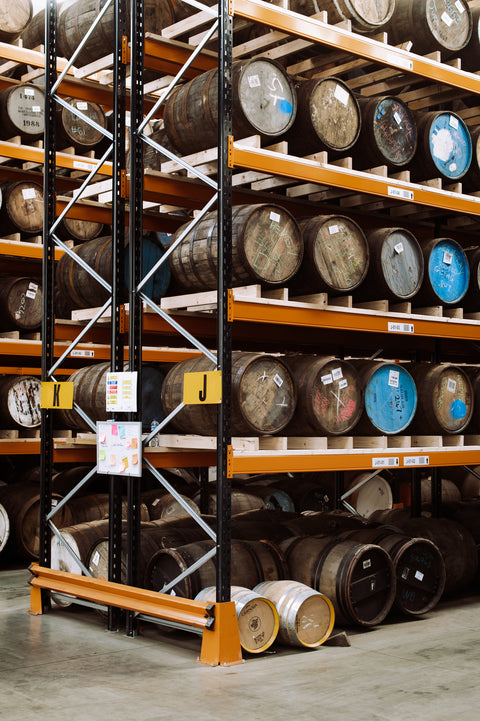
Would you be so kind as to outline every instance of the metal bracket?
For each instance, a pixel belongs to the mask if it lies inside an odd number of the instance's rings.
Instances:
[[[125,333],[126,329],[126,314],[125,305],[121,305],[119,309],[119,314],[118,318],[119,324],[119,331],[121,334]]]
[[[120,173],[120,193],[122,198],[124,199],[128,199],[129,195],[129,193],[127,183],[127,173],[126,169],[122,169]]]
[[[228,289],[228,300],[227,315],[227,319],[229,323],[233,322],[233,289]]]
[[[232,135],[229,135],[227,139],[227,157],[228,167],[230,168],[234,168],[234,164],[233,155],[234,148],[233,143],[234,143],[234,139]]]
[[[130,59],[129,57],[128,36],[122,35],[122,46],[121,44],[122,49],[121,62],[126,65],[128,64]]]
[[[232,445],[228,445],[227,450],[227,477],[232,479],[233,475],[233,449]]]
[[[231,16],[235,15],[234,14],[234,0],[228,0],[228,14]]]

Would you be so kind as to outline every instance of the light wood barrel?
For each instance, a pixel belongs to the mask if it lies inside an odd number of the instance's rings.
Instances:
[[[5,139],[20,135],[23,141],[28,143],[40,138],[43,134],[45,125],[44,118],[44,104],[45,100],[44,91],[36,85],[24,84],[19,84],[0,90],[0,138]]]
[[[0,211],[0,222],[2,230],[2,235],[8,235],[14,233],[20,233],[26,236],[41,234],[43,230],[43,189],[40,184],[30,181],[18,181],[20,182],[6,183],[1,186],[2,201]]]
[[[44,45],[45,39],[45,9],[43,8],[34,13],[29,23],[22,32],[21,37],[23,46],[30,49],[37,48]]]
[[[17,0],[11,3],[11,0],[0,0],[0,42],[12,43],[15,40],[25,31],[32,19],[33,13],[33,8],[31,0]]]
[[[294,87],[286,72],[281,65],[267,58],[258,57],[253,59],[235,62],[232,71],[232,111],[233,133],[236,140],[255,134],[260,135],[264,141],[271,141],[286,133],[293,123],[296,111],[296,96]],[[165,128],[172,144],[185,154],[191,154],[217,145],[218,103],[218,70],[213,69],[180,86],[170,94],[165,104],[164,117]]]
[[[0,329],[5,330],[17,329],[23,331],[32,331],[41,327],[42,315],[42,290],[38,280],[27,277],[0,277]]]
[[[88,563],[92,548],[101,540],[108,538],[109,530],[109,519],[98,519],[87,522],[78,523],[60,528],[60,535],[81,562],[88,568]],[[56,535],[53,535],[51,542],[51,567],[55,569],[81,575],[83,575],[82,568],[65,546]],[[108,578],[108,571],[105,577]]]
[[[10,522],[8,514],[6,509],[0,502],[0,553],[4,549],[7,543],[10,533]]]
[[[347,294],[358,288],[366,276],[370,260],[370,253],[367,240],[363,231],[355,221],[345,216],[333,214],[329,215],[320,215],[298,221],[303,238],[304,256],[300,268],[289,284],[293,292],[300,295],[307,293],[326,292],[333,296]]]
[[[333,629],[335,620],[335,612],[331,601],[323,594],[299,582],[287,580],[266,581],[255,586],[254,591],[264,596],[274,604],[277,610],[280,623],[278,635],[278,640],[288,646],[318,647],[328,639]]]
[[[293,415],[296,398],[294,384],[288,369],[280,359],[272,356],[254,353],[235,351],[232,355],[232,432],[236,435],[261,435],[279,432],[287,425]],[[202,356],[175,364],[166,375],[162,388],[161,400],[165,415],[169,415],[182,401],[184,374],[188,372],[204,372],[214,370],[215,366],[208,358]],[[217,413],[216,406],[211,404],[186,405],[169,424],[174,430],[185,433],[199,433],[203,435],[216,435]]]
[[[269,286],[277,286],[287,283],[299,269],[303,255],[303,242],[300,230],[294,218],[287,210],[272,204],[234,206],[232,214],[232,283],[237,286],[254,283],[259,283]],[[178,287],[186,292],[203,291],[217,288],[217,241],[218,231],[217,216],[216,212],[207,213],[176,247],[170,255],[170,266],[173,277]],[[172,239],[172,245],[186,228],[182,225],[176,232]]]
[[[449,238],[437,238],[421,244],[425,263],[425,270],[423,284],[416,298],[416,303],[436,305],[441,304],[447,306],[459,304],[467,292],[469,286],[470,274],[468,259],[464,250],[458,242]]]
[[[347,361],[328,356],[288,355],[283,359],[293,376],[297,390],[297,402],[294,415],[285,431],[287,435],[339,435],[348,432],[355,427],[363,411],[363,396],[360,378],[354,366]]]
[[[244,587],[231,586],[231,600],[234,601],[238,623],[241,648],[250,653],[260,653],[266,650],[275,642],[279,629],[279,615],[273,602],[261,594]],[[196,595],[195,600],[204,602],[208,601],[216,602],[216,586],[211,586],[203,589]]]
[[[92,126],[75,113],[75,109],[104,129],[108,126],[105,114],[101,106],[95,102],[73,98],[66,98],[65,102],[72,108],[70,110],[61,105],[57,105],[56,130],[56,142],[59,149],[71,146],[80,154],[93,148],[105,137],[98,129]]]
[[[380,0],[376,3],[371,0],[289,0],[289,9],[302,14],[310,16],[321,11],[328,11],[328,22],[335,24],[347,19],[351,20],[353,29],[357,32],[366,34],[378,31],[386,24],[392,15],[394,7],[394,0]]]
[[[91,220],[84,220],[68,217],[64,217],[56,229],[56,235],[63,240],[72,240],[76,244],[80,244],[96,238],[104,233],[105,227],[103,223]]]
[[[0,380],[0,427],[6,429],[34,429],[39,427],[41,422],[40,399],[41,384],[39,379],[33,376],[11,375],[1,375]]]
[[[417,133],[415,117],[406,104],[398,97],[385,95],[371,98],[357,97],[362,117],[360,137],[353,154],[355,167],[363,168],[385,165],[391,169],[402,168],[413,160],[417,146]]]
[[[296,86],[298,102],[298,108],[294,123],[288,134],[289,152],[298,155],[306,155],[314,153],[320,150],[326,150],[335,156],[346,153],[357,141],[360,133],[361,123],[361,116],[359,107],[355,96],[346,83],[335,77],[328,77],[317,80],[299,81]]]
[[[426,54],[438,49],[447,56],[457,53],[465,47],[469,41],[472,31],[472,21],[470,9],[466,0],[461,0],[457,3],[453,3],[448,0],[438,0],[434,3],[424,0],[395,0],[394,10],[389,22],[384,29],[388,34],[390,43],[397,44],[407,41],[412,41],[412,52],[419,54]]]
[[[357,512],[361,517],[368,518],[374,511],[392,508],[393,498],[391,487],[387,479],[378,474],[369,480],[365,480],[371,473],[368,471],[354,476],[345,490],[350,490],[363,481],[366,481],[345,499]]]
[[[416,114],[417,122],[418,142],[416,155],[410,167],[414,179],[423,180],[440,177],[451,182],[459,181],[465,176],[471,164],[473,152],[472,141],[468,127],[459,115],[450,111],[433,111]]]
[[[442,364],[414,363],[407,367],[414,380],[418,390],[418,398],[416,414],[409,430],[423,435],[434,434],[444,435],[461,433],[468,425],[473,414],[474,402],[472,385],[468,376],[462,367],[447,363]]]

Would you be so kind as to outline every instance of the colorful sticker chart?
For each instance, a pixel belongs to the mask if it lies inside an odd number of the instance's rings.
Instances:
[[[122,412],[136,412],[137,408],[137,372],[126,372],[111,372],[107,373],[106,384],[106,410],[113,413]]]
[[[142,422],[127,422],[103,421],[97,423],[97,472],[102,474],[134,476],[138,477],[142,476]]]

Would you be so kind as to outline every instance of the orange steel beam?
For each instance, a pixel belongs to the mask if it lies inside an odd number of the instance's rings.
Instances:
[[[232,152],[232,165],[275,175],[285,176],[299,180],[321,184],[384,197],[390,200],[394,199],[437,208],[447,211],[480,215],[480,198],[436,189],[412,183],[390,179],[359,171],[353,171],[327,164],[265,150],[246,148],[234,142]]]
[[[426,78],[474,93],[480,93],[480,77],[437,62],[402,49],[359,35],[311,18],[256,0],[232,0],[234,14],[257,23],[260,23],[332,48],[336,50],[342,50],[387,66],[391,66]]]
[[[94,220],[108,225],[112,223],[112,208],[92,201],[79,201],[73,205],[67,214],[68,217],[83,220]],[[142,223],[144,231],[162,232],[173,233],[181,225],[185,222],[185,218],[159,213],[155,214],[151,213],[144,213]],[[69,201],[57,197],[56,206],[56,210],[57,216],[61,214]],[[127,210],[125,222],[127,227],[129,222],[129,214]],[[63,250],[59,252],[63,255]]]
[[[201,602],[108,581],[81,576],[43,567],[36,563],[32,563],[29,568],[32,574],[30,581],[31,591],[31,601],[30,614],[35,615],[42,615],[41,590],[49,590],[92,601],[101,605],[112,606],[182,625],[186,630],[193,629],[202,631],[202,647],[199,661],[207,665],[229,665],[242,662],[238,625],[234,602],[220,604]]]
[[[4,239],[0,239],[0,255],[5,256],[9,256],[17,258],[38,260],[42,262],[43,252],[43,245],[41,244],[18,241],[11,241]],[[55,250],[55,259],[58,260],[64,252],[57,247]]]
[[[149,33],[146,32],[144,50],[145,54],[144,63],[145,67],[175,75],[190,57],[194,49],[188,44]],[[201,73],[217,67],[218,63],[218,57],[216,53],[204,49],[195,59],[192,64],[187,70],[185,74],[185,78],[191,78]]]
[[[188,450],[161,451],[145,448],[144,453],[152,465],[156,468],[183,468],[216,466],[216,451]],[[58,463],[72,463],[76,462],[91,463],[96,463],[96,448],[94,444],[81,446],[72,445],[72,439],[56,438],[54,448],[54,461]],[[40,441],[38,441],[38,451],[28,451],[34,453],[40,453]]]
[[[259,299],[248,300],[234,297],[234,290],[229,289],[229,320],[289,325],[371,333],[385,333],[393,335],[421,336],[460,340],[480,341],[480,324],[476,321],[421,316],[417,315],[402,315],[373,313],[360,310],[340,308],[308,308],[296,306],[294,301],[287,303],[281,301],[269,300],[268,303]]]

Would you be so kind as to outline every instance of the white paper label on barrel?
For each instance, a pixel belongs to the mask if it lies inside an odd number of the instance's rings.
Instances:
[[[332,377],[334,381],[341,379],[343,377],[343,373],[341,367],[339,367],[332,370]]]
[[[330,235],[337,234],[339,231],[338,225],[336,224],[328,226],[329,233]]]
[[[395,112],[393,116],[395,120],[398,125],[401,123],[402,119],[402,118],[400,114],[401,113]]]
[[[40,113],[41,111],[41,106],[32,106],[31,110],[35,113]]]
[[[31,88],[25,88],[24,91],[24,95],[30,97],[34,97],[35,95],[35,90]]]
[[[58,500],[56,499],[52,499],[51,504],[51,508],[53,508],[57,506],[58,502]]]
[[[408,190],[401,188],[390,186],[388,186],[388,196],[400,198],[408,200],[414,200],[414,195],[413,191]]]
[[[262,86],[261,85],[260,79],[258,75],[253,75],[248,77],[248,81],[250,88],[258,87]]]
[[[465,10],[464,6],[460,0],[456,0],[455,5],[460,14],[463,14]]]
[[[447,384],[447,390],[452,393],[455,393],[456,389],[457,383],[454,379],[449,378]]]
[[[283,380],[280,375],[276,374],[275,375],[273,379],[275,383],[278,387],[280,387],[282,386],[284,381]]]
[[[321,379],[322,383],[325,385],[331,384],[333,381],[332,374],[328,374],[321,377]]]
[[[26,189],[22,189],[22,195],[25,200],[29,199],[33,199],[36,198],[36,192],[35,188],[28,188]]]
[[[342,379],[339,383],[338,387],[340,388],[338,389],[342,389],[348,386],[348,383],[346,379]]]
[[[403,243],[399,242],[394,247],[395,252],[398,254],[400,254],[404,252],[404,248]]]
[[[389,374],[388,385],[392,387],[398,388],[399,386],[399,375],[400,375],[399,371],[390,370]]]
[[[421,572],[417,570],[415,574],[415,578],[421,582],[423,580],[424,576],[425,575]]]
[[[444,11],[441,16],[442,21],[449,27],[453,24],[453,20],[448,13]]]
[[[28,289],[37,292],[39,285],[33,282],[29,282]]]
[[[280,216],[279,214],[272,211],[271,213],[270,211],[270,220],[275,221],[273,222],[279,223],[280,221]]]
[[[453,254],[447,251],[445,251],[443,255],[443,262],[447,265],[451,265],[451,264],[453,260]]]
[[[404,466],[408,467],[409,466],[420,466],[429,465],[429,456],[404,456]]]
[[[342,104],[347,105],[349,97],[349,93],[341,86],[337,84],[334,93],[334,97],[339,100]]]
[[[153,501],[152,506],[153,507],[154,507],[159,503],[160,499],[161,498],[157,498]]]
[[[35,299],[36,295],[36,291],[27,290],[25,294],[26,296],[27,297],[31,299]]]
[[[100,555],[98,551],[96,551],[92,559],[91,563],[96,566],[98,565],[100,559]]]
[[[88,110],[88,103],[86,102],[78,102],[77,105],[77,109],[82,110]]]
[[[449,123],[454,129],[458,129],[459,125],[459,122],[457,117],[453,115],[450,115],[449,119]]]
[[[362,565],[364,570],[365,570],[371,567],[371,559],[365,559]]]

